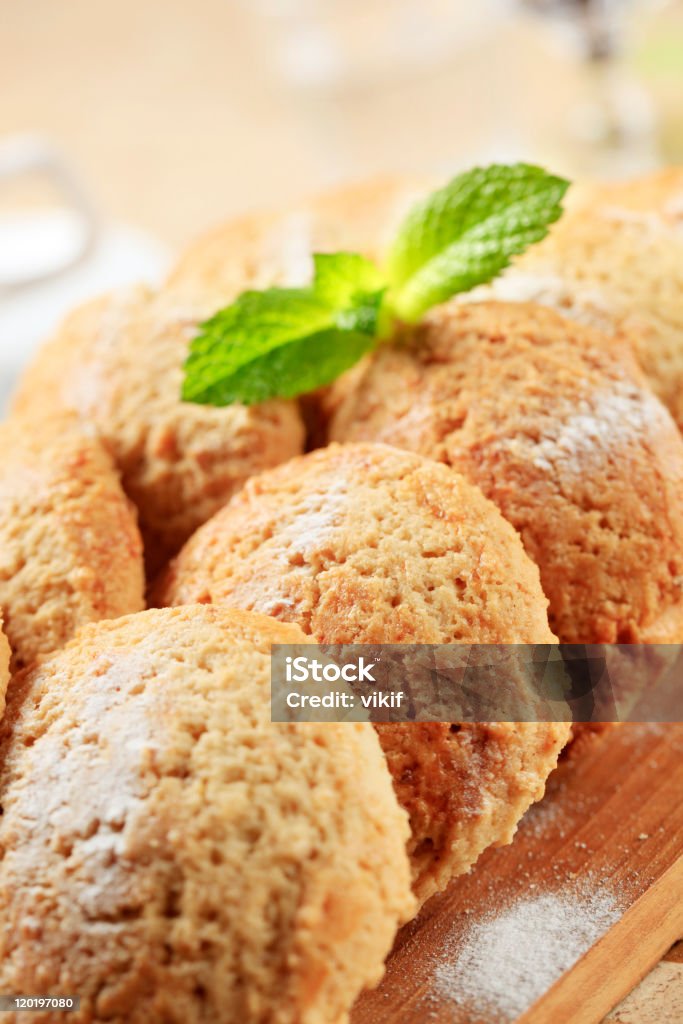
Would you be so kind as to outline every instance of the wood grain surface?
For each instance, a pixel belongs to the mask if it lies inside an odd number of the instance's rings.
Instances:
[[[508,1024],[598,1024],[683,935],[683,725],[630,725],[621,726],[560,767],[550,780],[546,799],[527,813],[511,846],[487,851],[470,874],[459,879],[426,905],[419,917],[400,932],[381,987],[361,997],[352,1016],[352,1024]],[[650,1007],[658,1024],[682,1020],[668,1011],[681,994],[680,964],[668,959],[647,980],[653,990],[666,981],[663,1004]],[[631,1012],[626,1001],[608,1020],[622,1022],[650,1020],[642,1011]],[[540,934],[531,935],[525,925],[542,911]],[[589,938],[581,948],[587,921]]]

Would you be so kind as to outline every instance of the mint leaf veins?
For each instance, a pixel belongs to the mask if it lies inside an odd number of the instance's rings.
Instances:
[[[314,255],[314,277],[310,288],[276,288],[247,292],[201,325],[185,365],[182,398],[187,401],[217,405],[258,403],[274,397],[292,398],[330,383],[392,332],[399,323],[415,323],[433,306],[494,278],[509,264],[511,258],[546,236],[549,226],[562,215],[561,202],[570,183],[535,166],[524,163],[477,168],[455,177],[451,182],[415,205],[402,223],[381,267],[359,254],[344,252]]]
[[[510,259],[547,235],[549,225],[558,219],[562,211],[561,202],[569,183],[532,165],[520,163],[477,168],[456,177],[447,185],[414,206],[401,225],[387,258],[386,268],[393,295],[393,306],[400,319],[413,323],[431,307],[459,293],[491,280],[509,265]]]

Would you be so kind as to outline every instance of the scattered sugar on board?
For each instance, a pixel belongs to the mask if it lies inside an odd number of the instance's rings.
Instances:
[[[591,879],[583,879],[581,883],[570,885],[556,893],[545,893],[520,899],[498,912],[490,912],[470,924],[465,933],[447,940],[434,969],[431,1000],[439,1002],[464,1003],[482,1019],[499,1022],[513,1020],[535,1002],[565,972],[621,917],[622,911],[614,894]]]

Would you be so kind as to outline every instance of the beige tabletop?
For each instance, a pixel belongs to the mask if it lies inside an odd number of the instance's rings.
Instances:
[[[0,0],[0,138],[14,132],[36,131],[54,140],[89,182],[99,205],[110,217],[134,223],[173,244],[181,244],[208,225],[245,208],[276,204],[333,182],[379,172],[446,170],[493,157],[538,158],[564,173],[612,171],[592,145],[591,77],[579,72],[569,43],[536,20],[503,17],[512,4],[487,0],[475,5],[441,0],[401,0],[401,10],[451,10],[447,43],[441,50],[430,37],[419,60],[414,57],[420,34],[407,19],[394,54],[388,36],[386,0],[329,0],[324,4],[262,0],[77,0]],[[642,63],[659,61],[663,71],[647,80],[661,107],[670,160],[683,143],[683,114],[671,40],[675,28],[683,48],[683,2],[678,1],[669,24],[660,27]],[[265,16],[262,11],[300,8],[350,12],[354,17],[330,22]],[[644,137],[617,164],[619,173],[649,165],[658,157]],[[375,69],[357,38],[372,38],[385,63]],[[634,104],[632,73],[627,73],[615,99]],[[343,36],[338,53],[326,54],[336,34]]]

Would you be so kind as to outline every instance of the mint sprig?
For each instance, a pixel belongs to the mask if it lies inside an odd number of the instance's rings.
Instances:
[[[384,291],[378,269],[368,259],[351,253],[316,255],[313,287],[295,289],[273,288],[262,291],[246,291],[232,304],[201,325],[200,334],[193,340],[186,365],[181,397],[186,401],[223,406],[234,403],[254,404],[276,396],[291,398],[331,382],[376,345],[378,315]]]
[[[391,333],[398,323],[416,323],[430,307],[492,279],[518,254],[545,236],[562,211],[561,201],[570,183],[533,165],[521,164],[478,167],[461,175],[413,207],[404,220],[381,268],[361,255],[347,252],[314,255],[314,280],[309,288],[247,291],[201,326],[186,362],[182,396],[185,401],[217,405],[258,403],[274,397],[292,398],[331,382]]]

